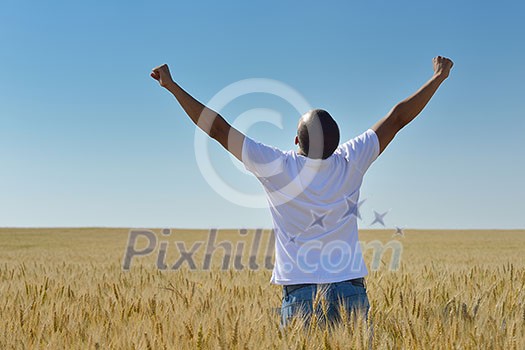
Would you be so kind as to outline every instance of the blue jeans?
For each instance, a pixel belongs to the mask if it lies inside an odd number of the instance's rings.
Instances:
[[[284,285],[281,313],[281,327],[288,325],[294,317],[300,317],[304,319],[306,326],[311,322],[312,317],[316,317],[318,325],[333,324],[345,319],[341,312],[356,316],[361,315],[366,322],[370,306],[366,291],[366,287],[363,284],[357,283],[353,280],[326,284],[313,284],[289,288]]]

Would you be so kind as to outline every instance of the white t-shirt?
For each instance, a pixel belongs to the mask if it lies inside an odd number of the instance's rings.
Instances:
[[[272,216],[275,234],[275,263],[271,279],[272,283],[283,285],[307,283],[332,283],[366,276],[368,272],[362,256],[361,248],[358,241],[357,208],[359,201],[359,193],[364,174],[379,154],[379,141],[374,131],[370,129],[353,139],[340,145],[328,159],[316,160],[299,155],[294,151],[284,152],[276,148],[265,145],[246,137],[243,145],[242,160],[245,168],[256,176],[264,187]]]

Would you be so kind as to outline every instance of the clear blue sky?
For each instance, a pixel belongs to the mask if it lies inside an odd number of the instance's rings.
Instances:
[[[299,92],[311,106],[328,109],[339,123],[343,140],[358,135],[387,113],[394,104],[411,94],[431,76],[431,58],[442,54],[455,60],[454,72],[419,118],[401,133],[369,171],[362,190],[362,228],[368,228],[374,217],[373,211],[386,212],[386,227],[433,228],[525,228],[525,174],[525,108],[523,99],[525,74],[525,7],[521,1],[340,1],[336,2],[304,1],[225,2],[177,1],[45,1],[8,1],[0,3],[0,226],[243,227],[270,227],[269,211],[236,205],[215,192],[198,169],[194,149],[194,127],[173,98],[159,88],[148,75],[151,68],[167,61],[177,82],[205,103],[227,85],[249,77],[279,80]],[[251,137],[284,149],[292,149],[298,112],[279,97],[259,93],[240,97],[221,112],[230,121],[253,108],[267,108],[282,114],[282,129],[268,123],[255,124],[247,132]],[[263,193],[255,179],[241,172],[217,145],[209,144],[213,165],[222,178],[243,193]]]

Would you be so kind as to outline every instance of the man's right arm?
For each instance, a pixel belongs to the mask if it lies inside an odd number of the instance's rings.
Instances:
[[[372,128],[376,134],[379,140],[381,154],[399,131],[417,117],[417,116],[424,108],[430,100],[441,84],[448,76],[453,65],[453,63],[450,59],[440,56],[433,58],[434,73],[433,77],[424,84],[418,91],[408,98],[396,105],[388,114],[388,115],[375,124]]]

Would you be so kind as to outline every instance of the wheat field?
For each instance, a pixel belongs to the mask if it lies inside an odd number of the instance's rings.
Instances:
[[[0,349],[351,349],[525,349],[525,231],[424,231],[406,230],[404,237],[393,237],[393,231],[362,231],[359,236],[363,242],[378,240],[382,242],[398,241],[403,247],[399,269],[390,269],[391,251],[383,253],[379,266],[366,278],[371,306],[369,321],[374,330],[373,338],[369,337],[366,324],[352,322],[330,329],[292,327],[285,332],[280,331],[276,308],[281,304],[281,288],[268,284],[271,272],[265,265],[267,252],[262,248],[255,262],[259,269],[249,268],[248,248],[255,238],[254,229],[242,234],[235,230],[218,231],[217,241],[229,241],[236,250],[228,260],[228,269],[221,269],[224,262],[223,248],[219,248],[213,255],[209,269],[203,269],[204,249],[196,250],[194,257],[195,269],[186,260],[178,269],[171,269],[181,255],[175,242],[184,242],[188,253],[193,243],[207,240],[207,231],[173,230],[170,235],[162,235],[160,230],[152,229],[157,240],[154,251],[148,256],[132,258],[129,271],[123,270],[123,260],[128,242],[129,229],[9,229],[0,229]],[[261,243],[264,248],[268,245],[269,232],[263,231]],[[136,241],[137,250],[146,248],[146,238]],[[371,263],[372,253],[366,251],[367,263]],[[163,263],[164,269],[157,268],[158,260]]]

